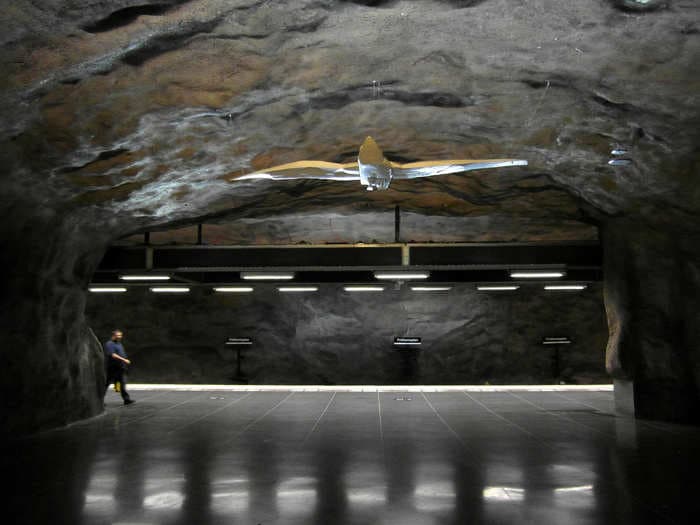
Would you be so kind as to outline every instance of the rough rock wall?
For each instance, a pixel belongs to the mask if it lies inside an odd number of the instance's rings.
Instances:
[[[243,370],[248,382],[264,384],[418,384],[548,383],[559,380],[553,376],[554,347],[541,345],[542,337],[568,335],[574,343],[560,348],[562,380],[583,383],[610,381],[603,366],[606,334],[601,285],[594,285],[583,293],[545,293],[535,285],[526,285],[516,294],[497,295],[476,292],[472,286],[459,285],[448,293],[415,293],[404,287],[400,290],[388,289],[380,294],[350,294],[337,285],[321,285],[318,294],[281,294],[269,285],[258,285],[251,295],[217,294],[203,288],[195,289],[185,297],[156,295],[143,288],[131,288],[125,295],[90,295],[87,308],[89,322],[104,341],[115,326],[125,330],[125,346],[134,364],[129,376],[135,382],[236,383],[235,351],[222,345],[227,337],[253,337],[254,345],[244,353]],[[417,335],[423,338],[421,351],[392,350],[393,336]]]
[[[79,409],[60,396],[46,405],[57,413],[36,418],[22,408],[47,388],[40,371],[67,378],[82,336],[80,321],[52,319],[56,311],[71,311],[70,319],[80,319],[81,278],[65,280],[49,261],[69,270],[77,231],[94,227],[93,213],[75,214],[75,208],[112,213],[111,237],[229,211],[234,218],[260,219],[297,213],[386,212],[398,204],[408,212],[449,217],[516,217],[563,221],[584,221],[584,210],[625,247],[625,228],[616,233],[615,220],[635,225],[630,257],[654,253],[657,245],[674,246],[678,232],[696,239],[700,196],[697,185],[700,75],[700,5],[694,0],[643,1],[511,0],[409,2],[209,0],[205,1],[91,0],[51,1],[11,0],[0,5],[0,67],[0,174],[3,186],[11,184],[24,199],[22,208],[14,206],[15,197],[1,199],[3,256],[12,275],[4,289],[2,356],[9,365],[3,385],[11,405],[27,414],[26,426],[78,417]],[[609,362],[620,361],[629,376],[651,369],[669,380],[656,394],[679,406],[698,398],[675,384],[688,384],[677,368],[661,371],[650,348],[642,353],[642,341],[672,341],[678,324],[691,334],[679,343],[690,363],[698,354],[691,337],[697,312],[692,298],[700,295],[695,267],[686,260],[698,254],[685,249],[658,252],[659,267],[683,269],[678,306],[663,305],[670,323],[657,323],[642,305],[664,301],[644,298],[642,283],[625,277],[628,259],[605,255],[612,280],[607,288],[613,330]],[[352,159],[366,134],[372,134],[394,161],[511,156],[529,159],[528,169],[396,183],[389,191],[368,195],[355,184],[329,185],[321,181],[230,184],[232,175],[305,158],[344,162]],[[629,149],[632,164],[616,169],[606,164],[615,144]],[[77,251],[100,258],[100,240]],[[640,275],[665,281],[651,266],[640,265]],[[655,234],[653,225],[671,209],[676,213]],[[72,234],[64,226],[70,215],[81,224]],[[39,285],[22,275],[29,269],[43,276]],[[37,232],[22,230],[31,221]]]
[[[610,220],[602,231],[605,255],[605,300],[610,334],[607,351],[606,367],[613,377],[633,380],[637,413],[639,417],[677,421],[700,421],[700,298],[700,236],[680,225],[672,231],[667,223],[643,224],[626,219]]]
[[[24,433],[57,426],[102,412],[102,390],[104,382],[104,368],[101,347],[85,321],[84,311],[87,284],[100,258],[95,252],[101,246],[97,235],[91,235],[80,219],[73,218],[49,208],[34,211],[28,218],[23,202],[15,200],[9,217],[0,223],[0,264],[2,268],[0,310],[0,342],[3,364],[0,368],[0,397],[3,401],[3,409],[0,415],[0,428],[3,433]]]
[[[383,212],[345,213],[338,212],[316,213],[294,213],[259,219],[245,219],[230,217],[209,218],[202,226],[202,240],[204,244],[217,245],[289,244],[306,243],[395,243],[395,211],[390,209]],[[595,226],[572,220],[546,220],[534,218],[486,215],[471,217],[432,216],[406,212],[400,212],[400,242],[484,242],[589,241],[598,240],[598,232]],[[195,244],[197,240],[197,225],[192,225],[149,232],[149,242],[154,245],[165,244]],[[119,245],[141,244],[145,241],[142,233],[118,240]]]

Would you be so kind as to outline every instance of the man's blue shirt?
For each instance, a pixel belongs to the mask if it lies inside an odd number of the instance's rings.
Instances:
[[[123,362],[113,363],[114,359],[111,355],[115,353],[121,357],[127,360],[127,356],[122,344],[111,340],[110,340],[105,343],[104,348],[104,353],[108,363],[113,366],[116,365],[123,365]]]

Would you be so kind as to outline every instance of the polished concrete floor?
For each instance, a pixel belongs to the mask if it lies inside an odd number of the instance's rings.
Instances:
[[[106,414],[85,422],[11,443],[2,454],[3,479],[11,485],[3,494],[5,523],[58,524],[322,524],[477,524],[700,523],[700,428],[640,421],[612,416],[612,392],[309,392],[135,391],[136,404],[125,407],[114,392],[108,393]]]

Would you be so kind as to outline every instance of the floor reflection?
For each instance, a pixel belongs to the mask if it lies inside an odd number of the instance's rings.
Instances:
[[[696,520],[700,508],[694,495],[697,484],[690,466],[700,458],[700,429],[610,417],[608,393],[570,393],[565,400],[547,393],[485,394],[438,393],[404,396],[393,393],[302,393],[268,392],[214,396],[180,392],[141,400],[137,406],[110,409],[104,417],[9,444],[3,453],[2,466],[14,482],[6,497],[15,523],[129,524],[288,523],[310,524],[577,523],[651,523]]]

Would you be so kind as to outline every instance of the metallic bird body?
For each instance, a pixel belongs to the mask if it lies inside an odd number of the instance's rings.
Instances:
[[[472,170],[527,165],[528,161],[519,159],[455,160],[427,161],[402,164],[391,162],[385,158],[382,151],[374,140],[368,136],[360,147],[357,163],[342,164],[320,161],[300,161],[273,167],[249,174],[232,178],[231,181],[254,180],[258,179],[279,180],[312,179],[343,181],[358,181],[370,191],[388,189],[392,180],[409,179],[459,173]]]

